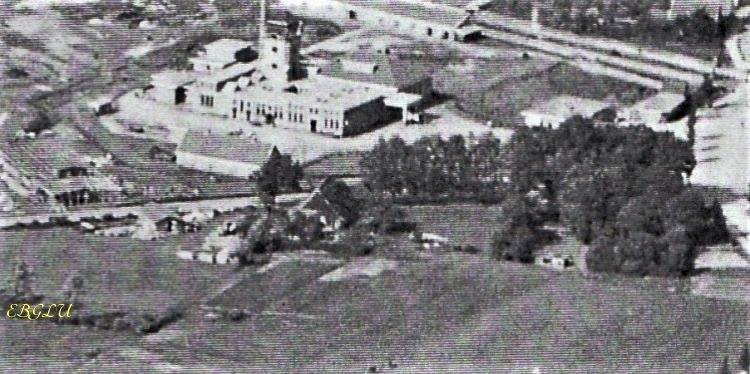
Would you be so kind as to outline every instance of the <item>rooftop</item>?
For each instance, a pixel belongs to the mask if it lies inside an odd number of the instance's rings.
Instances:
[[[343,152],[341,153],[335,153],[326,155],[310,162],[304,167],[305,171],[305,175],[310,176],[357,176],[362,174],[362,170],[360,163],[365,153],[357,152]]]
[[[668,112],[684,101],[684,96],[680,94],[668,92],[662,92],[649,97],[631,106],[630,109],[645,110],[654,110],[662,112]]]
[[[249,46],[251,44],[247,41],[238,39],[219,39],[204,46],[205,53],[198,56],[198,58],[219,64],[228,64],[235,61],[235,53],[240,50]]]
[[[236,78],[240,76],[248,73],[254,70],[255,68],[254,64],[250,63],[235,63],[223,69],[213,71],[209,74],[200,78],[200,80],[208,83],[215,84]]]
[[[86,177],[77,177],[58,180],[52,180],[47,183],[47,187],[55,194],[64,192],[77,191],[85,189],[92,191],[119,191],[123,190],[123,187],[118,185],[109,177],[94,177],[88,176]]]
[[[353,80],[397,87],[402,89],[431,76],[436,68],[436,66],[423,62],[425,60],[414,61],[406,59],[400,59],[396,56],[407,47],[397,46],[389,46],[391,54],[378,53],[371,50],[365,51],[358,51],[345,57],[345,59],[358,62],[367,63],[377,67],[377,71],[371,72],[361,72],[347,69],[343,66],[343,62],[336,62],[335,58],[330,64],[322,66],[322,74],[348,80]],[[392,63],[391,58],[398,59]]]
[[[181,143],[176,151],[246,163],[261,165],[267,160],[274,145],[262,142],[253,136],[235,135],[230,135],[212,132],[207,132],[191,130],[186,133]]]
[[[166,70],[151,75],[151,80],[152,84],[156,86],[171,87],[175,87],[183,85],[188,84],[195,80],[195,76],[193,72],[181,70]]]
[[[419,19],[432,22],[453,26],[457,25],[463,21],[467,16],[464,10],[460,8],[447,6],[433,2],[419,2],[404,0],[342,0],[342,2],[357,6],[371,8],[399,16]]]
[[[587,117],[591,116],[598,111],[608,106],[605,102],[567,95],[559,95],[548,101],[531,107],[523,112],[528,113],[528,112],[567,117],[575,115],[581,115]]]

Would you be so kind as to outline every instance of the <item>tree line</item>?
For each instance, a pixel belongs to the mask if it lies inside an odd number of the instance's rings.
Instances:
[[[375,195],[398,200],[403,198],[445,202],[468,198],[491,202],[502,201],[502,215],[497,223],[493,251],[499,259],[532,262],[536,250],[553,239],[555,235],[542,228],[548,223],[561,223],[569,227],[579,240],[591,246],[586,261],[591,270],[642,275],[685,275],[691,272],[699,246],[727,241],[729,236],[719,202],[707,203],[701,194],[685,183],[696,163],[690,144],[676,138],[670,133],[656,132],[647,127],[595,126],[591,119],[575,116],[556,128],[519,128],[509,142],[502,145],[492,136],[463,138],[457,135],[445,140],[435,137],[424,138],[410,146],[398,137],[381,141],[362,161],[364,181]]]
[[[366,154],[361,163],[363,171],[365,183],[374,193],[386,196],[400,202],[419,202],[468,200],[494,201],[501,192],[500,187],[502,183],[502,153],[499,140],[493,136],[467,137],[456,135],[445,140],[437,136],[425,137],[412,144],[406,144],[403,139],[396,136],[388,140],[381,139],[374,149]]]

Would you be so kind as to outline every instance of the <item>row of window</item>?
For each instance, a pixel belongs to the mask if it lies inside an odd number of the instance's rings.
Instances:
[[[284,118],[284,112],[281,107],[263,104],[255,107],[255,113],[257,117],[271,115],[275,119]],[[286,113],[287,117],[287,121],[297,123],[305,123],[305,117],[302,112],[289,111]],[[250,120],[251,107],[251,103],[247,101],[247,106],[244,100],[234,100],[235,107],[238,103],[239,105],[239,113],[245,112],[245,107],[247,107],[247,119]],[[324,128],[339,129],[340,123],[338,119],[332,119],[324,118]],[[319,114],[319,108],[309,108],[309,112],[312,114]],[[237,118],[238,108],[236,107],[232,111],[232,117]],[[325,110],[325,114],[329,114],[329,112]],[[295,106],[295,108],[300,108],[302,107]]]
[[[201,105],[213,107],[214,105],[214,97],[213,97],[209,95],[200,95],[200,99]]]
[[[326,118],[324,122],[325,129],[326,128],[332,128],[339,129],[339,121],[338,119],[334,120],[330,120]]]

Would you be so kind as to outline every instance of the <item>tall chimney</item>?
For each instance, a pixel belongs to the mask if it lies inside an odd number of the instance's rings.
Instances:
[[[259,41],[261,41],[265,39],[266,35],[266,1],[268,0],[260,0],[260,5],[259,28]]]
[[[537,1],[532,1],[531,18],[531,26],[533,31],[538,31],[539,29],[539,18],[538,20],[539,12],[539,5]]]

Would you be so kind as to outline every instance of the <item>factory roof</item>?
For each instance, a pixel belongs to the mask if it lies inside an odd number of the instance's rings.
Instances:
[[[343,79],[363,82],[374,83],[387,86],[394,86],[400,89],[404,89],[418,82],[430,77],[435,67],[422,61],[409,61],[406,59],[401,60],[396,63],[391,63],[391,58],[399,53],[400,47],[391,47],[391,54],[380,53],[364,52],[358,52],[345,57],[349,60],[366,63],[377,67],[376,71],[368,72],[356,71],[353,69],[347,69],[342,62],[335,60],[331,63],[322,67],[322,74]]]
[[[536,113],[563,118],[568,118],[575,115],[581,115],[585,117],[590,117],[598,111],[608,106],[605,102],[567,95],[559,95],[546,102],[540,104],[523,111],[525,113]]]
[[[227,65],[235,61],[235,53],[240,50],[249,46],[250,44],[248,41],[236,39],[219,39],[204,46],[205,52],[196,58],[214,63]]]
[[[189,84],[195,80],[195,75],[193,72],[181,70],[166,70],[151,75],[151,83],[156,86],[169,87],[177,87],[183,85]]]
[[[179,152],[189,153],[209,157],[228,160],[245,163],[255,164],[259,166],[263,165],[268,158],[274,145],[262,142],[253,136],[235,135],[231,135],[213,132],[207,132],[191,130],[186,133],[177,150]]]
[[[235,63],[223,69],[212,71],[211,73],[201,77],[200,80],[207,83],[215,84],[236,78],[249,73],[255,69],[254,64],[250,63]]]
[[[123,187],[118,185],[109,177],[99,177],[85,176],[56,180],[52,180],[47,183],[47,187],[54,194],[73,191],[78,191],[86,189],[92,191],[119,191],[123,190]]]

